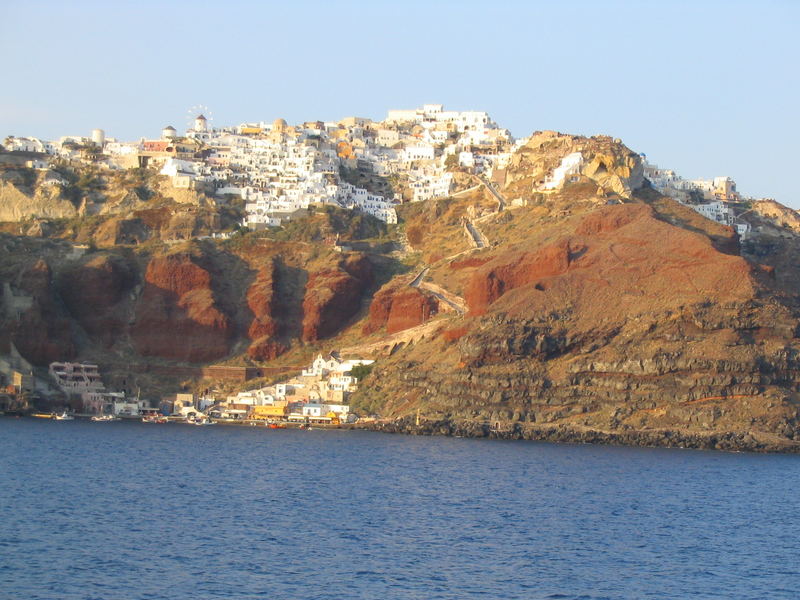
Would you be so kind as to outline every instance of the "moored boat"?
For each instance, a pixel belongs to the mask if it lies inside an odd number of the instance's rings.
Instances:
[[[91,417],[91,421],[96,422],[107,422],[120,420],[119,418],[112,415],[99,415]]]
[[[148,415],[143,417],[142,418],[142,422],[146,423],[163,424],[169,423],[166,417],[158,415]]]

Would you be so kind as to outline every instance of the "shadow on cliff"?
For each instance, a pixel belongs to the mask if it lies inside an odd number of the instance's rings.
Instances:
[[[143,290],[135,309],[135,320],[130,329],[131,341],[139,354],[195,363],[218,360],[228,355],[236,335],[236,323],[232,317],[236,286],[234,279],[247,276],[248,269],[237,259],[203,248],[193,248],[187,251],[151,258],[144,275]]]
[[[287,345],[301,338],[304,316],[303,301],[308,280],[308,272],[303,269],[288,265],[279,257],[276,261],[276,271],[277,279],[275,287],[276,294],[275,311],[275,317],[278,322],[277,337]]]
[[[689,207],[681,204],[669,197],[661,194],[650,187],[643,187],[635,192],[634,196],[653,208],[655,217],[662,221],[709,238],[714,248],[721,253],[738,256],[740,252],[739,238],[732,228],[712,221],[704,217]]]

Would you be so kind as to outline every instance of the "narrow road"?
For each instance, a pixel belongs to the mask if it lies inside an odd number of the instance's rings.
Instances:
[[[487,246],[482,235],[474,225],[471,221],[467,220],[465,223],[466,228],[473,240],[477,248],[483,248]]]
[[[493,184],[488,181],[484,176],[478,175],[478,179],[482,182],[492,195],[497,199],[498,203],[498,212],[502,211],[505,208],[506,204],[505,200],[501,194],[497,191]]]
[[[442,302],[444,302],[460,315],[466,314],[466,306],[464,300],[457,296],[451,294],[450,297],[435,289],[433,289],[429,284],[425,283],[420,285],[420,289],[424,290],[432,295]]]
[[[419,287],[428,271],[430,267],[426,267],[419,272],[416,276],[409,284],[410,287],[415,287],[415,288]]]

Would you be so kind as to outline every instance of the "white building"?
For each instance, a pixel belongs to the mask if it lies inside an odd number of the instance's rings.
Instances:
[[[576,175],[580,173],[580,169],[583,163],[583,157],[581,152],[574,152],[563,157],[560,165],[554,169],[552,175],[546,178],[542,188],[546,190],[552,190],[560,187],[568,176],[572,175]]]
[[[412,190],[413,196],[413,201],[416,202],[438,197],[445,197],[449,195],[452,189],[453,183],[453,177],[452,173],[443,173],[440,175],[429,175],[415,176],[409,185]]]
[[[715,201],[706,204],[694,205],[690,205],[695,211],[707,218],[722,224],[725,225],[730,225],[733,223],[734,215],[733,211],[728,205],[721,201]]]

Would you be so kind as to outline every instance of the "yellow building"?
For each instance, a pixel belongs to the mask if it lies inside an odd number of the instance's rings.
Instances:
[[[277,419],[281,419],[285,417],[287,409],[287,401],[279,401],[273,405],[253,406],[250,411],[249,418],[257,420]]]
[[[16,392],[16,393],[33,392],[35,387],[33,374],[26,374],[15,370],[12,375],[12,384]]]

